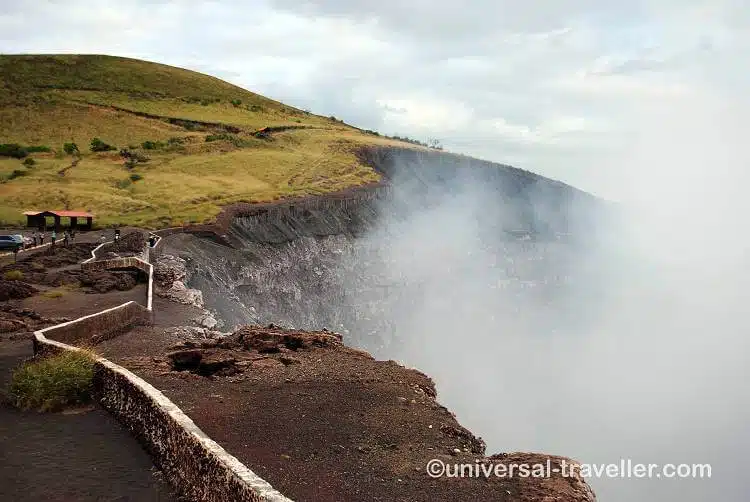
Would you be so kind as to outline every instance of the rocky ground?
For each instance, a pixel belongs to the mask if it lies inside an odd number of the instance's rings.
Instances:
[[[564,478],[557,474],[548,479],[514,477],[509,479],[431,478],[424,469],[432,458],[451,464],[518,465],[550,462],[553,467],[560,464],[561,458],[534,454],[513,453],[487,456],[484,442],[460,425],[451,412],[438,403],[433,382],[417,370],[404,368],[392,361],[377,361],[364,352],[346,347],[340,335],[328,331],[308,332],[286,330],[272,326],[247,326],[229,334],[198,327],[150,328],[147,349],[143,348],[144,331],[134,331],[98,346],[104,355],[130,368],[160,389],[192,418],[206,433],[283,493],[297,501],[404,500],[444,501],[484,500],[507,501],[594,501],[594,496],[579,478]]]
[[[33,331],[47,327],[59,323],[70,321],[70,317],[46,317],[35,311],[29,308],[23,308],[14,306],[8,303],[2,303],[0,306],[0,341],[5,340],[30,339]]]
[[[211,329],[219,328],[223,325],[212,312],[204,308],[203,294],[200,290],[188,288],[186,284],[188,280],[186,263],[184,259],[168,254],[157,257],[154,263],[154,292],[156,296],[175,303],[192,307],[197,310],[197,322],[200,326]]]
[[[99,233],[88,233],[76,240],[84,240],[68,246],[60,245],[27,251],[19,255],[17,261],[6,259],[0,265],[0,336],[6,339],[30,337],[32,331],[118,305],[131,300],[146,301],[146,285],[140,272],[136,271],[82,271],[79,263],[91,257],[91,251],[98,245],[94,242]]]
[[[147,242],[148,237],[148,233],[139,229],[129,229],[126,231],[121,232],[121,238],[116,242],[108,243],[101,247],[97,254],[97,260],[104,260],[124,256],[129,256],[138,255],[142,253]]]
[[[65,247],[45,248],[20,256],[17,262],[11,262],[0,266],[0,301],[25,298],[39,292],[34,286],[45,286],[49,287],[72,286],[85,292],[104,293],[115,290],[124,291],[132,289],[138,282],[138,271],[107,271],[85,272],[80,269],[80,262],[90,257],[95,244],[89,243],[80,243]]]

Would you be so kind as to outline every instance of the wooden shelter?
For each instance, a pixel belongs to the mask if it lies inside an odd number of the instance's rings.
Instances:
[[[24,214],[27,218],[27,226],[31,228],[37,228],[43,231],[49,228],[53,228],[58,232],[63,229],[62,218],[69,218],[69,224],[65,228],[84,230],[91,230],[93,222],[93,214],[83,211],[53,210],[48,210],[44,211],[25,211]],[[54,221],[53,226],[48,226],[47,221],[47,217],[52,217]],[[78,219],[85,219],[85,223],[80,223]]]

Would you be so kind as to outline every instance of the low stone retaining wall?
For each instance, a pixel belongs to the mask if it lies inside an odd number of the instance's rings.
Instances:
[[[81,269],[84,271],[93,271],[124,268],[135,268],[145,272],[148,276],[148,284],[146,310],[150,315],[150,320],[153,321],[153,266],[147,261],[135,256],[115,258],[107,260],[95,260],[95,256],[81,263]],[[148,254],[148,248],[144,253]]]
[[[100,403],[131,430],[147,449],[168,480],[179,493],[194,501],[219,502],[233,501],[240,502],[292,502],[212,440],[187,416],[162,393],[147,382],[126,369],[103,358],[97,358],[95,365],[94,386],[95,394]],[[55,327],[34,332],[34,354],[56,353],[65,350],[76,351],[82,349],[46,338],[44,332],[54,331]]]
[[[94,248],[91,252],[91,257],[86,260],[83,261],[82,264],[86,264],[96,260],[96,252],[100,250],[105,245],[113,243],[113,241],[107,241],[100,244]]]
[[[37,332],[53,340],[64,343],[80,345],[95,344],[101,341],[109,339],[121,334],[134,326],[151,323],[151,313],[141,305],[133,300],[122,305],[41,330]]]
[[[103,260],[99,260],[89,261],[81,263],[81,269],[84,271],[94,271],[119,268],[137,268],[149,274],[149,270],[150,264],[137,256],[129,256],[127,257],[121,257]]]

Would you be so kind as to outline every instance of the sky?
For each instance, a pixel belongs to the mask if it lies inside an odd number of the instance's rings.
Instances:
[[[206,72],[251,90],[325,116],[334,115],[359,127],[426,140],[439,139],[447,150],[513,165],[557,179],[607,198],[621,200],[628,194],[620,188],[631,174],[625,158],[642,137],[642,126],[652,105],[682,109],[694,102],[719,98],[728,102],[748,102],[745,92],[750,76],[740,63],[750,52],[750,13],[741,0],[529,1],[493,0],[457,2],[335,0],[167,1],[125,0],[92,4],[82,1],[0,0],[0,53],[100,53],[141,58]]]

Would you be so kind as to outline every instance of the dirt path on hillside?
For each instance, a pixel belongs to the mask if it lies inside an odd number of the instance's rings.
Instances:
[[[149,457],[127,430],[99,406],[75,414],[23,412],[11,407],[4,400],[0,404],[0,500],[18,502],[98,501],[171,502],[178,500],[155,469]],[[30,340],[0,341],[0,387],[6,389],[13,368],[32,354]]]

